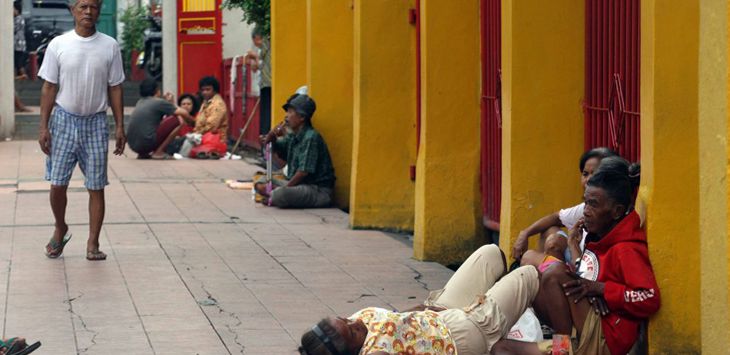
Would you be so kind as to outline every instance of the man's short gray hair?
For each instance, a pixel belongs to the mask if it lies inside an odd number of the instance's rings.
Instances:
[[[73,8],[80,0],[67,0],[67,3],[69,8]],[[98,5],[102,5],[103,0],[96,0]]]

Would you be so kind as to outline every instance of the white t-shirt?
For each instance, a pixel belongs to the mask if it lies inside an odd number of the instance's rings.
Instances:
[[[570,231],[573,227],[583,215],[585,203],[577,204],[579,205],[559,210],[559,218],[562,224]],[[583,238],[581,239],[580,246],[581,250],[584,250],[585,240],[587,234],[584,230],[583,234]]]
[[[68,112],[83,116],[91,115],[108,109],[108,87],[121,84],[125,79],[120,51],[118,43],[111,37],[98,31],[89,37],[82,37],[72,30],[53,39],[48,46],[46,54],[38,74],[42,78],[50,83],[57,84],[59,89],[56,98],[56,103]]]

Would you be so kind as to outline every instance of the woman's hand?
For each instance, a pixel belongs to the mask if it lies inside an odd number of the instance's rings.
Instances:
[[[519,233],[517,238],[515,241],[512,251],[512,258],[517,259],[515,260],[520,260],[523,254],[527,250],[528,244],[528,235],[524,230]]]
[[[580,218],[569,232],[568,239],[568,246],[570,250],[571,255],[574,259],[579,257],[582,253],[581,249],[580,244],[583,238],[584,224],[583,218]]]
[[[574,303],[578,303],[583,297],[603,297],[605,284],[603,283],[584,279],[572,272],[566,270],[566,273],[574,279],[562,284],[566,296],[573,298]]]

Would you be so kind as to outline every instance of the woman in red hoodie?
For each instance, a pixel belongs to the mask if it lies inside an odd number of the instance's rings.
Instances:
[[[563,264],[553,266],[542,275],[540,289],[533,305],[541,319],[552,327],[555,333],[553,340],[553,354],[567,353],[572,346],[575,355],[590,354],[626,354],[638,337],[640,323],[658,311],[660,304],[660,294],[648,255],[647,240],[638,215],[632,208],[635,184],[630,176],[628,163],[624,159],[606,158],[588,183],[584,195],[585,204],[584,217],[570,233],[580,233],[583,228],[587,231],[586,248],[580,262],[581,275],[573,273]],[[492,353],[509,353],[515,350],[522,354],[539,352],[536,344],[511,344],[506,342],[492,349]],[[570,339],[574,328],[576,333],[571,342],[562,340]]]

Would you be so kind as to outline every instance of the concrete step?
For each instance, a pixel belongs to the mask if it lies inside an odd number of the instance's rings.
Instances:
[[[40,104],[41,89],[43,81],[41,80],[15,80],[15,89],[22,102],[27,106],[39,106]],[[125,106],[134,106],[139,98],[139,82],[124,81],[123,86],[123,101]]]
[[[40,116],[38,112],[32,112],[30,113],[16,114],[15,119],[15,132],[13,136],[13,140],[34,140],[38,138]],[[116,125],[113,117],[110,113],[108,116],[110,138],[114,138],[114,132]],[[125,108],[124,122],[125,124],[125,132],[130,120],[131,108]]]

